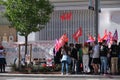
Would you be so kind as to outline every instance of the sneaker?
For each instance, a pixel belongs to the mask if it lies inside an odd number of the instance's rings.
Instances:
[[[106,76],[108,74],[103,74],[103,76]]]

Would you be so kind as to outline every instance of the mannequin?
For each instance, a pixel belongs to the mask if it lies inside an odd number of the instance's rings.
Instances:
[[[13,42],[14,41],[14,37],[13,37],[12,33],[10,33],[9,38],[9,42]]]
[[[7,35],[8,34],[4,33],[2,41],[5,42],[9,41],[7,39]]]

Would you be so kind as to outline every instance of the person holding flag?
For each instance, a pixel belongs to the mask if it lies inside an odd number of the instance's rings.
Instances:
[[[100,67],[101,73],[102,74],[106,75],[107,74],[107,70],[108,62],[107,57],[109,49],[107,45],[105,44],[107,44],[106,40],[103,40],[103,42],[101,42],[100,49],[100,59],[101,67],[100,65],[101,69]]]
[[[110,48],[110,52],[111,60],[111,74],[117,74],[118,72],[118,56],[119,50],[118,52],[119,48],[117,44],[117,40],[113,40],[113,42]]]
[[[61,60],[62,66],[61,71],[61,75],[64,75],[65,72],[67,76],[68,74],[69,69],[68,71],[69,68],[67,67],[69,66],[70,56],[69,58],[70,53],[67,43],[65,43],[62,48],[61,51],[62,59]],[[64,71],[64,69],[65,67],[66,69],[65,70],[67,71]]]
[[[68,38],[66,33],[64,33],[59,39],[59,40],[56,39],[55,45],[53,51],[54,55],[54,59],[55,63],[58,63],[56,64],[60,63],[61,55],[61,49],[63,45],[66,45],[64,44],[68,42]]]
[[[100,53],[99,49],[99,45],[97,41],[96,40],[93,44],[93,50],[92,48],[93,52],[92,58],[93,60],[92,61],[92,65],[94,70],[94,74],[98,74],[99,66],[100,62],[99,58],[100,56],[99,51]]]

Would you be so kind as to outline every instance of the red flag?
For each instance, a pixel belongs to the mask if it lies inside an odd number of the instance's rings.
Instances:
[[[85,42],[94,42],[95,39],[94,38],[92,35],[88,34],[88,40]]]
[[[116,40],[117,42],[118,38],[118,34],[117,29],[116,29],[113,35],[112,40]]]
[[[78,39],[81,35],[82,37],[82,27],[80,27],[73,35],[72,37],[74,38],[77,43],[78,41]]]
[[[112,37],[112,32],[109,32],[110,42],[108,43],[112,44],[113,43],[112,39],[113,35]]]
[[[94,41],[95,40],[93,36],[89,34],[88,35],[88,40]]]
[[[60,18],[62,20],[70,20],[72,17],[72,13],[65,13],[61,15]]]
[[[102,38],[102,40],[107,40],[108,34],[106,29],[105,28],[104,35]]]
[[[68,39],[67,34],[63,34],[60,38],[59,40],[56,40],[55,47],[55,52],[59,51],[60,48],[67,42],[68,42]]]
[[[59,52],[60,47],[61,47],[58,40],[56,38],[55,47],[55,54],[58,50]]]
[[[102,42],[102,40],[100,36],[100,34],[98,34],[98,42]]]
[[[69,39],[68,38],[66,33],[64,34],[63,34],[59,40],[62,40],[64,42],[68,42]]]

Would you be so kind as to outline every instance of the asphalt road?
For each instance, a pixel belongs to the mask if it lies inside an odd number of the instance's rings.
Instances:
[[[120,80],[120,79],[114,78],[69,78],[69,75],[68,77],[62,78],[58,77],[60,78],[56,78],[52,77],[54,78],[47,77],[49,78],[45,77],[47,78],[43,77],[45,78],[37,77],[38,78],[32,77],[0,77],[0,80]]]

